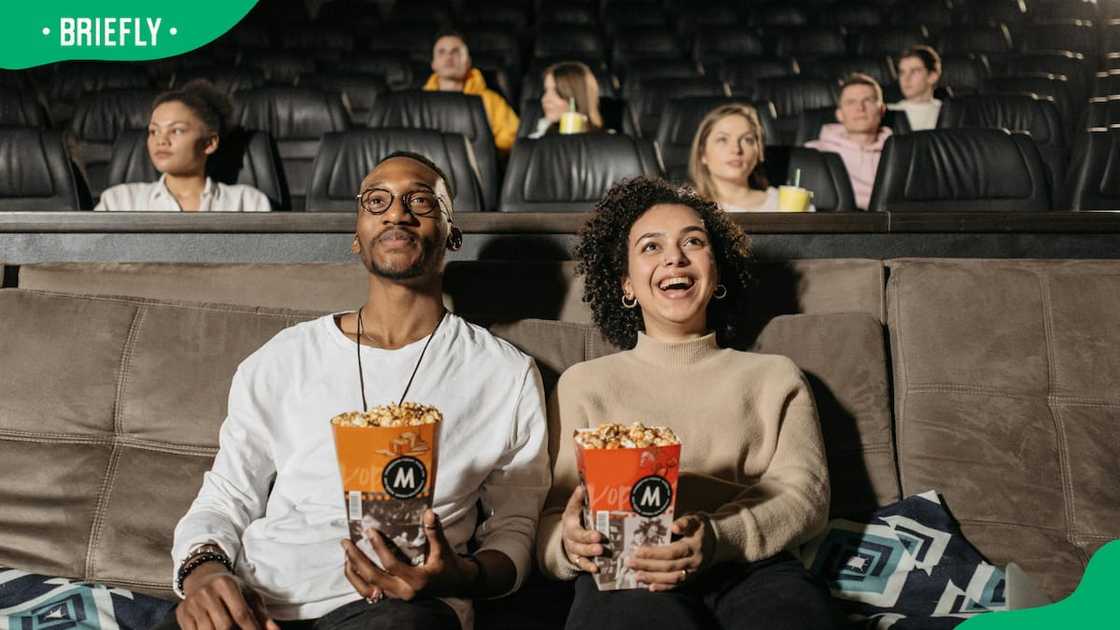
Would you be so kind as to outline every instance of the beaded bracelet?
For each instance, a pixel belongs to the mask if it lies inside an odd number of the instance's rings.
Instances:
[[[229,572],[233,572],[232,564],[228,557],[223,553],[213,552],[202,552],[189,557],[179,569],[176,580],[176,591],[182,593],[184,584],[187,577],[200,566],[208,562],[216,561],[223,565]]]

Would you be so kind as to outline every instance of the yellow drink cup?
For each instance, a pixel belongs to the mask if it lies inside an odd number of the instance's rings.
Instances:
[[[812,191],[800,187],[783,185],[779,187],[779,200],[778,205],[780,211],[789,212],[808,212],[812,197]]]
[[[561,115],[559,123],[559,134],[575,134],[587,132],[588,119],[586,115],[576,112],[566,112]]]

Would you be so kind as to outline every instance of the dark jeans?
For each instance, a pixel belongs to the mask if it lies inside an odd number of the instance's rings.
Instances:
[[[423,599],[407,602],[400,600],[386,599],[374,604],[361,600],[344,605],[316,620],[290,621],[277,621],[283,630],[461,630],[458,618],[450,607],[438,599]],[[180,630],[174,611],[154,630]]]
[[[830,630],[836,627],[830,605],[830,595],[824,582],[811,574],[789,553],[783,552],[771,558],[748,564],[725,564],[711,568],[680,588],[667,592],[654,593],[643,589],[599,591],[590,575],[583,574],[576,580],[575,597],[566,626],[568,630],[605,629],[617,630],[624,629],[651,630],[655,628],[704,629]]]

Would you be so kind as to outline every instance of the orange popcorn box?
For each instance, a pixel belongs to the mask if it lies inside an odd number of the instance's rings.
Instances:
[[[373,528],[396,547],[402,559],[416,565],[424,563],[427,547],[422,521],[423,512],[431,507],[437,467],[438,423],[409,426],[344,426],[332,421],[332,429],[340,472],[349,528],[350,539],[373,560],[376,554],[363,532]]]
[[[577,442],[576,453],[578,470],[586,491],[584,507],[584,522],[605,537],[605,554],[595,559],[599,572],[593,576],[600,591],[639,588],[633,572],[624,563],[636,547],[643,545],[664,545],[669,543],[679,476],[680,444],[631,448],[587,448]]]

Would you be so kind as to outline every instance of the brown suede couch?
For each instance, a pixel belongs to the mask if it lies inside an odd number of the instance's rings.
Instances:
[[[1120,262],[923,259],[873,260],[839,259],[756,263],[755,309],[745,324],[758,351],[786,354],[801,366],[814,388],[829,457],[835,516],[858,517],[899,498],[932,489],[940,492],[968,538],[994,564],[1019,563],[1053,600],[1075,589],[1091,553],[1120,534],[1120,458],[1114,445],[1120,427]],[[0,293],[0,566],[97,581],[169,597],[171,530],[195,494],[214,454],[232,373],[240,361],[282,328],[325,312],[351,309],[365,298],[364,272],[358,265],[27,265],[19,271],[19,288]],[[568,365],[614,351],[592,328],[571,263],[473,262],[448,265],[445,300],[456,312],[486,325],[537,359],[549,389]],[[563,620],[564,599],[541,596],[559,587],[533,580],[519,599],[481,604],[479,627],[518,627]]]

